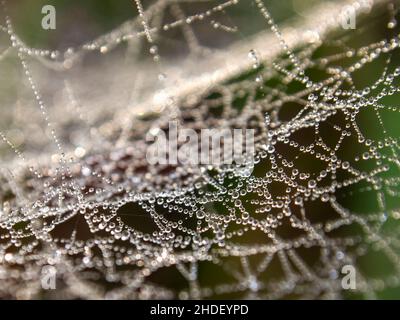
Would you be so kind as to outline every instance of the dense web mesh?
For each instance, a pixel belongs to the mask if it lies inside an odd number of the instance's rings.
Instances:
[[[154,1],[150,4],[137,0],[132,3],[139,16],[102,36],[73,49],[54,51],[31,48],[18,36],[6,2],[2,3],[1,46],[1,68],[2,114],[0,126],[2,164],[0,190],[0,298],[97,298],[101,299],[198,298],[313,298],[382,297],[400,287],[399,127],[399,35],[396,20],[398,1],[337,1],[314,8],[296,27],[278,28],[270,13],[267,2],[257,0],[251,3],[266,29],[250,39],[226,43],[226,48],[210,48],[201,43],[195,31],[199,25],[231,35],[241,31],[228,17],[229,10],[243,1]],[[168,129],[169,121],[177,121],[181,127],[198,131],[204,128],[254,128],[256,156],[253,167],[219,166],[151,165],[146,159],[147,143],[144,136]],[[172,30],[181,32],[188,53],[180,63],[172,63],[162,38]],[[40,280],[43,266],[53,265],[57,271],[57,290],[43,290]],[[353,265],[357,272],[357,289],[349,291],[342,289],[343,265]],[[339,18],[346,4],[357,12],[357,29],[343,30]],[[128,54],[137,57],[140,63],[135,64],[123,58]],[[184,10],[198,3],[202,4],[191,15]]]

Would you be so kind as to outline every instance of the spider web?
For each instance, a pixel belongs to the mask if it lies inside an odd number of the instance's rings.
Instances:
[[[133,3],[139,15],[99,38],[64,52],[30,48],[16,33],[5,2],[3,8],[1,65],[8,79],[2,81],[3,116],[0,135],[3,140],[0,203],[0,298],[44,298],[133,299],[176,298],[182,299],[229,298],[277,299],[284,298],[379,298],[400,286],[399,197],[399,109],[396,103],[399,95],[399,37],[396,19],[398,3],[389,1],[342,1],[316,6],[301,22],[278,28],[264,1],[251,2],[267,30],[250,38],[227,44],[227,50],[205,47],[197,38],[195,25],[208,25],[209,29],[235,34],[241,30],[233,24],[218,22],[241,1],[156,1],[149,5],[137,0]],[[146,160],[146,134],[168,127],[169,121],[178,121],[182,128],[233,128],[254,129],[256,156],[251,174],[236,167],[151,165]],[[168,54],[163,55],[163,31],[180,30],[188,48],[187,57],[180,63],[169,63]],[[41,285],[42,267],[53,265],[57,271],[57,290],[44,290]],[[345,264],[356,268],[357,288],[351,291],[343,290],[341,269]],[[358,15],[356,30],[342,30],[339,21],[349,4]],[[122,58],[118,49],[124,46],[123,55],[131,55],[139,43],[146,57],[132,65]],[[206,9],[192,15],[184,12],[186,2]],[[364,38],[371,42],[371,30],[378,30],[375,42],[363,43]],[[165,23],[165,12],[170,12],[173,19]]]

